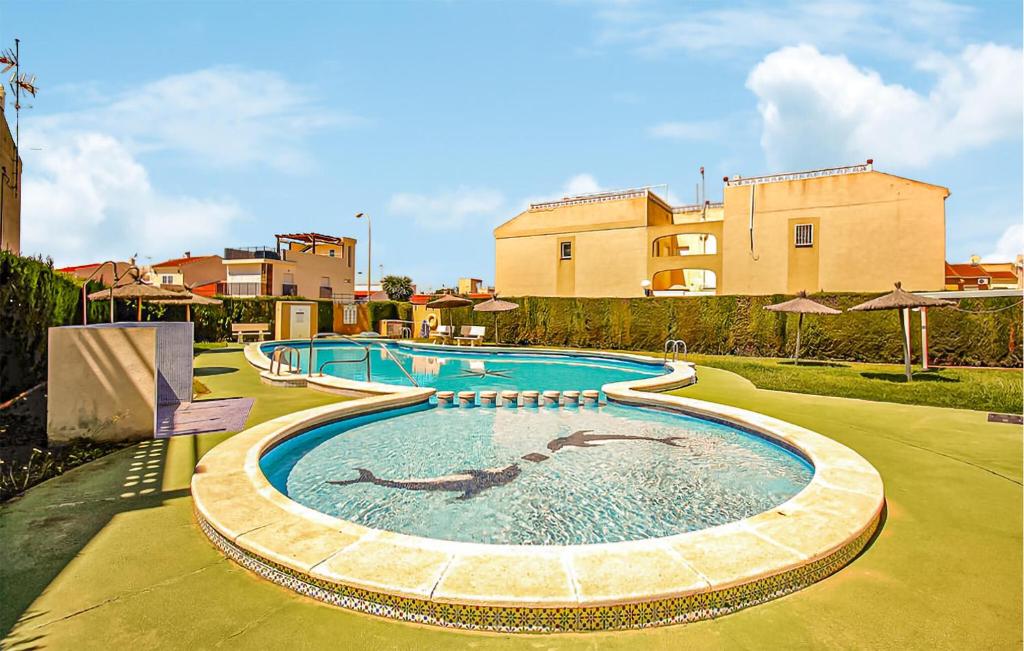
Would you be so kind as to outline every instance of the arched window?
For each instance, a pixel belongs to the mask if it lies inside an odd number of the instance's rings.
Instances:
[[[657,238],[653,243],[652,256],[657,257],[700,255],[712,255],[717,253],[717,239],[715,235],[708,233],[684,233]]]

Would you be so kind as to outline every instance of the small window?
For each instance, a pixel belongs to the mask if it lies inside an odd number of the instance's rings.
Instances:
[[[328,253],[328,256],[331,257],[335,257],[335,251],[334,249],[330,249]]]
[[[572,260],[572,242],[565,241],[560,243],[560,260]]]
[[[794,243],[796,247],[811,247],[814,245],[813,230],[813,224],[797,224],[795,227],[795,236]]]
[[[174,278],[172,275],[162,275],[161,278],[161,284],[173,284]]]

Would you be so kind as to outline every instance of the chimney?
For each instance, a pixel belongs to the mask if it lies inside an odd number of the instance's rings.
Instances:
[[[970,258],[970,264],[973,266],[978,266],[980,262],[980,256],[976,255],[971,255]]]
[[[191,258],[191,252],[189,251],[185,251],[184,253],[184,257],[187,258]]]

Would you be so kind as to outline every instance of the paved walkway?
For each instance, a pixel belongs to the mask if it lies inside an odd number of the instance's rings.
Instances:
[[[216,432],[237,432],[244,428],[254,402],[254,398],[227,398],[219,399],[202,400],[174,405],[166,405],[158,407],[156,438],[162,438],[181,435],[192,435]]]

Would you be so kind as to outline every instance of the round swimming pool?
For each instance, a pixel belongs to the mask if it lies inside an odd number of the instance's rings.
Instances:
[[[733,426],[682,414],[610,404],[597,409],[446,409],[422,406],[345,420],[318,427],[276,446],[262,457],[260,467],[273,486],[293,500],[321,512],[373,528],[437,539],[493,544],[568,545],[617,542],[663,537],[728,523],[767,511],[791,498],[810,482],[814,469],[804,458],[778,444]]]
[[[360,344],[345,341],[324,340],[313,343],[313,371],[349,380],[366,381],[367,364],[362,361],[368,349],[372,382],[411,387],[410,376],[421,386],[453,391],[508,390],[573,390],[600,389],[604,384],[655,377],[670,371],[660,360],[625,359],[610,355],[593,355],[538,351],[530,353],[497,350],[426,346],[417,344],[367,340]],[[260,351],[270,359],[275,348],[283,343],[291,343],[299,353],[299,364],[302,374],[309,369],[309,346],[303,342],[272,342],[261,345]]]

